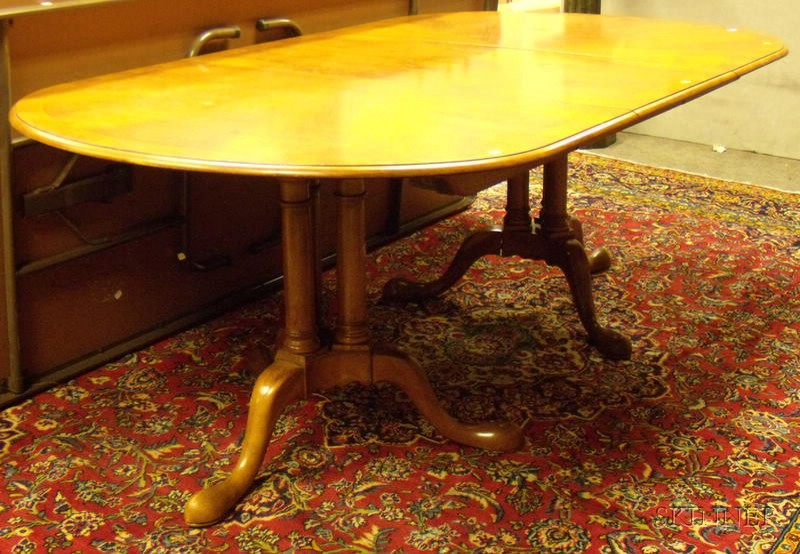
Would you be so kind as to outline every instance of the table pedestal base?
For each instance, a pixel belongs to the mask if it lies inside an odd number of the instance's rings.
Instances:
[[[264,459],[277,420],[287,405],[306,397],[309,392],[319,391],[354,382],[366,384],[382,381],[391,382],[404,390],[423,416],[427,417],[440,434],[449,439],[468,446],[501,451],[511,451],[519,448],[523,440],[521,428],[508,423],[464,424],[451,417],[440,405],[429,382],[417,362],[401,352],[390,348],[356,349],[334,348],[310,360],[307,365],[285,360],[280,353],[278,359],[260,374],[252,392],[242,451],[235,467],[227,479],[201,491],[192,497],[185,508],[185,519],[190,526],[199,527],[211,525],[223,519],[252,486]]]
[[[310,186],[307,182],[287,181],[282,184],[282,227],[284,266],[284,288],[286,320],[275,361],[260,374],[252,392],[243,445],[239,460],[228,478],[195,494],[185,506],[185,520],[190,526],[199,527],[213,524],[224,518],[253,484],[263,461],[277,420],[286,406],[314,392],[353,382],[368,384],[381,381],[391,382],[403,389],[420,411],[444,437],[469,446],[504,451],[516,450],[523,441],[522,429],[507,423],[464,424],[453,418],[443,409],[419,364],[407,355],[391,347],[371,346],[367,325],[364,208],[364,184],[360,181],[342,181],[337,187],[338,225],[337,296],[338,318],[331,348],[321,347],[316,326],[316,280],[313,212]]]
[[[583,244],[583,233],[580,221],[567,215],[567,155],[562,156],[545,164],[542,205],[535,229],[530,216],[529,195],[529,176],[527,171],[508,180],[506,214],[503,227],[476,232],[465,240],[446,272],[436,280],[424,284],[398,278],[387,283],[383,293],[384,300],[392,302],[420,301],[439,295],[454,285],[480,257],[487,255],[518,256],[528,259],[545,261],[549,265],[557,266],[564,272],[580,319],[588,335],[588,341],[610,360],[629,359],[632,351],[630,340],[618,332],[600,325],[597,319],[591,288],[591,274],[604,271],[610,267],[611,260],[608,252],[601,248],[590,254],[585,251]]]

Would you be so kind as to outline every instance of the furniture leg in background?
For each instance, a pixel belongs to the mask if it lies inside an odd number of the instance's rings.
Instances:
[[[506,216],[502,227],[476,232],[465,240],[448,269],[440,278],[428,283],[415,283],[399,277],[388,282],[384,290],[383,299],[390,302],[419,301],[441,294],[458,281],[477,259],[485,255],[516,256],[534,260],[544,260],[547,264],[559,267],[565,274],[581,321],[588,335],[588,340],[606,357],[612,359],[629,359],[631,355],[631,344],[628,338],[615,331],[601,326],[597,320],[591,288],[591,274],[606,270],[610,265],[610,254],[603,248],[588,255],[584,249],[582,228],[578,220],[567,214],[567,176],[568,166],[567,153],[545,163],[542,205],[535,229],[529,213],[529,175],[527,171],[508,179]]]

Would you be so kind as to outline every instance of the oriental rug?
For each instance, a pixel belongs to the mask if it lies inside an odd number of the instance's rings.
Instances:
[[[441,438],[397,389],[387,385],[343,387],[289,406],[281,418],[256,484],[227,520],[207,529],[187,529],[181,516],[185,501],[204,484],[222,479],[237,459],[254,373],[268,362],[280,321],[280,292],[49,390],[0,414],[0,552],[147,552],[151,553],[278,552],[683,553],[797,553],[800,487],[800,196],[583,155],[571,157],[570,207],[585,225],[587,247],[606,245],[614,255],[613,267],[593,280],[599,318],[633,338],[632,360],[609,362],[587,345],[561,274],[539,262],[487,257],[478,262],[453,289],[433,301],[401,307],[379,303],[380,288],[392,276],[432,279],[442,271],[467,233],[502,219],[503,184],[483,192],[471,208],[370,254],[371,331],[377,340],[396,343],[421,361],[446,409],[463,420],[508,419],[526,427],[525,445],[517,452],[502,454],[460,446]],[[326,306],[332,306],[333,274],[324,275]],[[532,196],[539,197],[541,173],[532,172]]]

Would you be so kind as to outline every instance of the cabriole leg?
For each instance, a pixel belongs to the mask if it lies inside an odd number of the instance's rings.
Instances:
[[[242,450],[239,459],[230,476],[222,482],[200,491],[189,500],[185,509],[185,520],[191,526],[197,527],[210,525],[224,518],[252,485],[264,458],[276,421],[287,405],[302,398],[306,392],[306,368],[313,358],[319,356],[320,346],[316,323],[317,282],[312,199],[309,182],[286,180],[281,185],[282,237],[285,313],[285,321],[275,362],[261,373],[252,393]]]
[[[592,263],[583,246],[580,226],[576,234],[574,220],[567,215],[567,186],[568,166],[566,154],[547,163],[544,168],[544,180],[542,206],[538,220],[541,226],[541,232],[547,244],[547,263],[560,267],[566,276],[579,317],[588,335],[589,342],[593,345],[606,357],[612,359],[629,359],[632,351],[630,340],[621,334],[608,328],[601,327],[597,319],[591,287],[591,277]]]

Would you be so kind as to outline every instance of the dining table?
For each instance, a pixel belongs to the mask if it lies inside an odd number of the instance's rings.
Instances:
[[[420,362],[392,345],[373,344],[370,335],[365,236],[365,193],[376,180],[397,179],[457,195],[472,195],[489,186],[506,182],[507,205],[503,226],[480,231],[467,238],[446,273],[429,283],[394,278],[384,289],[384,301],[421,300],[447,291],[481,255],[496,254],[541,260],[563,271],[588,341],[609,359],[630,359],[633,345],[624,333],[600,322],[593,300],[592,274],[606,269],[611,261],[606,251],[586,252],[581,224],[568,210],[568,155],[579,148],[712,91],[788,54],[782,42],[757,32],[703,24],[628,17],[579,14],[541,14],[512,11],[440,13],[402,17],[205,55],[52,86],[19,99],[10,111],[10,122],[18,131],[37,141],[85,156],[176,170],[261,176],[263,185],[280,189],[284,317],[273,361],[258,375],[251,396],[241,452],[228,477],[196,492],[184,509],[189,526],[207,526],[224,519],[249,490],[262,466],[277,419],[288,405],[317,391],[348,383],[394,382],[443,436],[464,445],[502,452],[517,449],[524,439],[523,430],[507,422],[463,423],[442,408]],[[321,329],[318,306],[320,294],[317,244],[319,232],[337,233],[335,328]],[[336,198],[336,229],[320,229],[315,208],[316,190],[333,186]],[[532,214],[528,174],[543,165],[543,184],[536,213]]]

